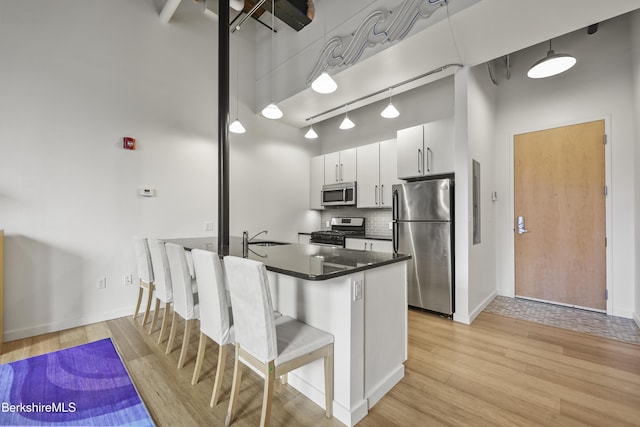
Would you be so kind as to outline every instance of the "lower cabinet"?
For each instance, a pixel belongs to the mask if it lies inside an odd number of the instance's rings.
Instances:
[[[367,251],[385,252],[389,253],[393,252],[393,246],[392,241],[388,240],[369,239],[351,238],[347,238],[345,245],[346,249],[369,250]]]

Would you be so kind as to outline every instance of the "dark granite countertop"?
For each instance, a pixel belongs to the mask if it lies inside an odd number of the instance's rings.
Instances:
[[[268,270],[308,280],[325,280],[410,259],[410,255],[345,249],[322,246],[291,243],[286,245],[268,246],[250,245],[248,258],[258,261],[263,262]],[[188,249],[198,248],[217,252],[217,237],[198,237],[196,238],[162,239],[166,242],[181,244]],[[242,256],[242,242],[240,237],[230,237],[229,254],[235,256]]]

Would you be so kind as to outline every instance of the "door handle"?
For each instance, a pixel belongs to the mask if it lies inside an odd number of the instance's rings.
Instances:
[[[517,230],[518,234],[524,234],[528,232],[530,232],[526,229],[525,228],[525,219],[523,216],[519,216],[517,219]]]

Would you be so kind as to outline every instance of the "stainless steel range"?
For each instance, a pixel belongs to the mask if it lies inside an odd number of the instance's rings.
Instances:
[[[365,217],[338,217],[331,219],[331,230],[317,231],[311,233],[310,244],[339,247],[345,247],[346,237],[364,237],[365,233]]]

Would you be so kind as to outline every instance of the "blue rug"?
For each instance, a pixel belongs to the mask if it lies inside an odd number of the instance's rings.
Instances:
[[[49,425],[154,426],[153,421],[136,390],[120,357],[117,352],[111,339],[107,338],[102,340],[6,364],[0,366],[0,425]]]

